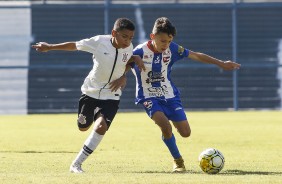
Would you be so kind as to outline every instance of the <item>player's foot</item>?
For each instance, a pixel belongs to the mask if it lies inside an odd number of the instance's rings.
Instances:
[[[185,172],[186,170],[184,163],[184,161],[182,157],[181,157],[177,159],[174,159],[173,170],[173,172]]]
[[[70,167],[70,172],[75,173],[83,173],[84,172],[82,168],[81,169],[81,164],[76,163],[72,163]]]

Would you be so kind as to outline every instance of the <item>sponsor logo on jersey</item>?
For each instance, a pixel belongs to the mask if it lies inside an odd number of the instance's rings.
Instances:
[[[144,59],[149,59],[153,58],[153,55],[150,54],[150,55],[145,54],[144,57]]]
[[[147,78],[146,81],[147,84],[157,82],[165,82],[165,78],[163,77],[159,78]]]
[[[144,64],[148,64],[151,65],[153,63],[148,61],[143,61]]]
[[[168,55],[167,57],[163,57],[163,62],[167,65],[170,61],[170,57]]]
[[[147,55],[149,54],[145,54],[143,57],[143,63],[146,64],[152,64],[152,58],[153,56],[151,54]]]
[[[165,95],[166,94],[168,94],[167,86],[165,85],[164,85],[160,87],[152,87],[148,88],[150,98],[151,97],[161,97]]]
[[[168,49],[164,51],[163,54],[164,55],[170,55],[170,49],[169,51]]]
[[[159,82],[165,82],[165,79],[162,74],[165,70],[162,72],[154,72],[152,71],[148,72],[147,76],[149,77],[146,79],[146,83],[150,84],[148,83]]]
[[[162,57],[163,64],[164,62],[167,66],[168,64],[171,60],[171,54],[169,49],[168,49],[164,51],[163,54],[163,59]]]
[[[145,108],[150,109],[152,108],[153,102],[150,100],[147,101],[146,100],[143,104]]]

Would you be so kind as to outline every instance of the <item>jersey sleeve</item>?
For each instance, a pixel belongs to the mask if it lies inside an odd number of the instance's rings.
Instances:
[[[188,57],[189,55],[189,51],[188,49],[181,46],[173,42],[172,42],[170,46],[170,48],[173,54],[174,60],[175,61],[177,61],[185,57]]]
[[[142,59],[143,57],[143,53],[144,53],[142,48],[138,47],[136,47],[133,51],[133,55],[139,55]]]
[[[137,55],[141,57],[142,60],[143,57],[143,53],[144,55],[143,49],[137,46],[133,51],[133,55]],[[131,68],[133,68],[135,66],[135,62],[131,62],[133,63],[130,63]]]
[[[93,37],[81,40],[76,42],[77,51],[78,50],[84,51],[86,52],[93,53],[99,44],[100,41],[99,36],[94,36],[96,37]]]

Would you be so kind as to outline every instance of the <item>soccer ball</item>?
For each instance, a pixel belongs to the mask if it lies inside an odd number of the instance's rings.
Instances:
[[[224,158],[223,154],[218,150],[213,148],[209,148],[205,150],[199,155],[199,165],[203,172],[210,174],[216,174],[220,172],[224,166],[225,159]]]

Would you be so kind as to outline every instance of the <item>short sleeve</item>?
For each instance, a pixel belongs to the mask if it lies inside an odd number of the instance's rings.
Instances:
[[[189,53],[189,50],[173,42],[172,42],[170,46],[170,48],[173,54],[176,61],[181,59],[185,57],[188,57]]]
[[[141,57],[142,58],[143,58],[144,52],[142,48],[143,47],[137,46],[133,51],[133,55],[137,55]],[[133,62],[131,63],[130,64],[132,68],[135,66],[135,62]]]
[[[143,57],[143,53],[144,53],[142,48],[140,48],[136,47],[133,51],[133,55],[139,55],[142,59]]]
[[[96,37],[93,37],[81,40],[76,42],[77,51],[78,50],[85,51],[91,53],[93,53],[96,49],[100,42],[100,37],[98,36],[94,36]]]

